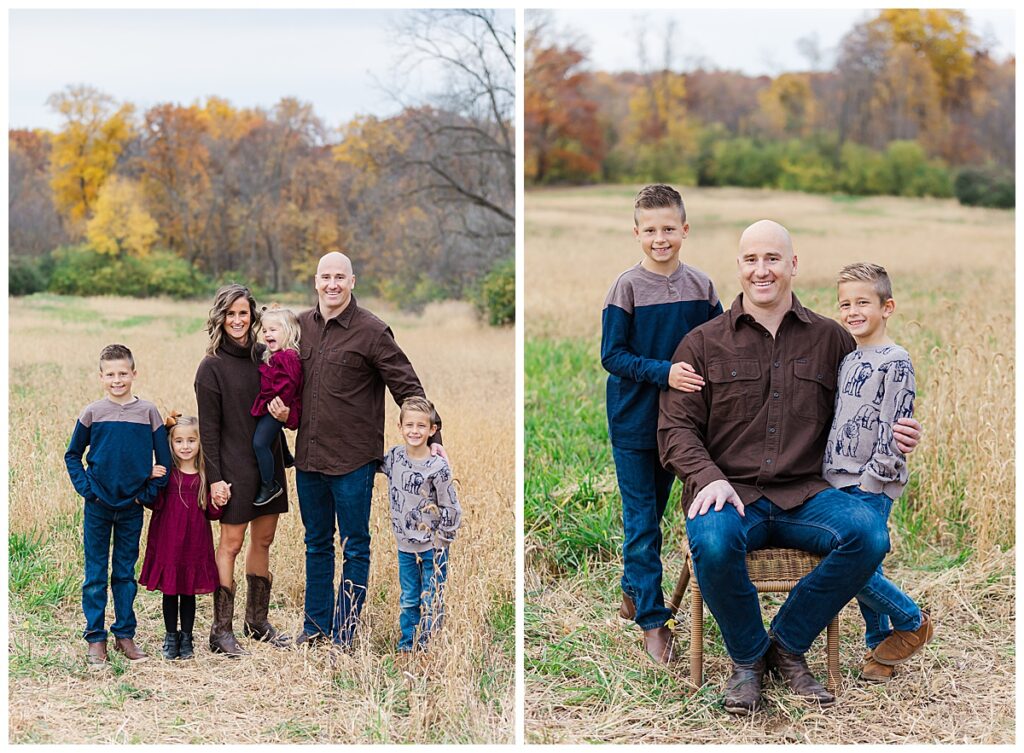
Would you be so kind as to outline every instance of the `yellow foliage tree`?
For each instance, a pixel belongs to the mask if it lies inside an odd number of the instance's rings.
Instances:
[[[131,118],[134,106],[126,104],[114,110],[114,99],[89,86],[73,86],[49,98],[48,104],[64,118],[64,128],[54,136],[50,156],[51,185],[55,207],[64,220],[71,235],[80,237],[84,222],[91,214],[102,186],[114,169],[125,146],[134,134]]]
[[[129,180],[113,175],[105,183],[96,202],[94,215],[86,225],[86,237],[93,248],[102,253],[121,256],[127,253],[134,256],[146,256],[156,240],[158,228],[157,224],[143,206],[139,185]]]
[[[758,94],[759,104],[770,129],[775,136],[788,137],[807,137],[818,127],[819,106],[811,85],[810,76],[805,73],[785,73],[774,79],[769,87]]]

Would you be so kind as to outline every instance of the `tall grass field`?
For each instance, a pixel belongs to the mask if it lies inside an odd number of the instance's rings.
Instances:
[[[1014,212],[962,207],[950,200],[833,197],[744,189],[683,189],[690,231],[680,258],[710,274],[726,308],[740,291],[735,262],[739,233],[758,218],[776,219],[791,230],[799,262],[793,288],[805,306],[836,317],[834,276],[843,265],[861,260],[884,264],[892,277],[897,308],[889,332],[913,357],[917,380],[916,416],[924,426],[924,440],[909,459],[910,483],[893,510],[887,574],[930,611],[937,625],[935,639],[886,685],[869,685],[858,678],[864,650],[862,617],[853,603],[841,613],[842,685],[837,706],[824,711],[803,707],[776,681],[766,685],[766,711],[745,719],[729,718],[720,704],[730,665],[713,620],[705,610],[705,685],[691,687],[687,667],[689,600],[684,600],[675,637],[682,660],[665,670],[647,659],[638,628],[617,619],[622,536],[621,508],[607,433],[604,399],[605,374],[599,356],[601,310],[606,292],[619,273],[643,258],[632,232],[632,203],[639,185],[529,191],[526,197],[525,504],[526,740],[535,743],[615,742],[620,743],[1012,743],[1014,739],[1014,486]],[[682,567],[683,519],[677,483],[663,526],[666,598]],[[807,654],[812,672],[825,676],[823,635]],[[780,600],[762,599],[766,620]]]
[[[203,330],[209,304],[126,299],[37,296],[10,300],[9,549],[9,743],[510,743],[514,741],[514,477],[514,332],[485,327],[464,304],[433,305],[419,318],[360,301],[389,322],[444,420],[444,437],[464,511],[463,525],[451,550],[445,626],[427,652],[404,661],[393,650],[398,638],[399,593],[395,544],[388,524],[385,478],[377,478],[373,497],[371,573],[362,633],[353,652],[332,658],[326,649],[280,650],[241,638],[244,591],[243,556],[238,561],[235,630],[252,655],[236,660],[211,655],[206,643],[212,615],[212,597],[198,596],[195,661],[166,662],[159,657],[164,632],[159,593],[141,589],[134,605],[140,622],[136,638],[151,660],[131,667],[113,650],[110,669],[86,669],[80,592],[83,574],[82,505],[67,476],[62,457],[80,408],[103,395],[98,378],[98,353],[109,342],[123,342],[134,350],[138,371],[134,392],[166,411],[196,412],[192,380],[208,340]],[[304,588],[304,545],[293,474],[289,472],[290,511],[281,516],[270,559],[275,581],[270,610],[271,622],[294,635],[301,629]],[[397,406],[388,398],[385,442],[398,443]],[[108,599],[107,627],[114,616]]]

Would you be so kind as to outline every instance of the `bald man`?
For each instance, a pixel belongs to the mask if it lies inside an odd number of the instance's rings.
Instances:
[[[669,390],[661,394],[658,439],[661,463],[683,480],[689,544],[700,589],[720,629],[734,668],[726,686],[725,707],[729,713],[748,714],[761,706],[761,687],[765,670],[775,668],[795,693],[825,708],[836,700],[810,673],[803,656],[819,633],[867,581],[889,549],[886,522],[876,511],[824,481],[820,472],[835,400],[838,367],[844,356],[856,348],[854,339],[836,322],[804,308],[791,290],[799,263],[788,231],[776,222],[763,219],[747,228],[741,236],[737,264],[742,292],[723,315],[693,330],[680,344],[671,360],[688,362],[707,379],[704,389],[691,393]],[[746,552],[768,547],[792,548],[823,555],[823,561],[793,589],[765,632],[758,599],[745,567]],[[893,427],[901,450],[908,453],[917,444],[920,426],[915,420]]]
[[[305,535],[306,592],[304,626],[296,644],[332,641],[343,648],[351,645],[365,598],[370,559],[369,514],[374,475],[383,452],[384,397],[385,386],[398,403],[411,396],[426,396],[417,375],[386,324],[358,304],[352,293],[356,280],[349,257],[333,251],[320,258],[314,280],[319,304],[299,316],[301,331],[300,351],[304,378],[301,415],[296,443],[296,483]],[[335,524],[343,546],[341,585],[335,598]],[[440,449],[440,432],[431,439]]]

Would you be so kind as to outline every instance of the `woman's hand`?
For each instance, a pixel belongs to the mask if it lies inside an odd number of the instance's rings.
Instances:
[[[268,411],[274,419],[282,423],[286,423],[290,414],[290,409],[283,402],[279,396],[276,396],[268,405]]]
[[[224,481],[219,481],[212,484],[210,488],[211,496],[211,500],[217,507],[221,507],[227,503],[230,499],[231,493],[230,489],[231,484]]]

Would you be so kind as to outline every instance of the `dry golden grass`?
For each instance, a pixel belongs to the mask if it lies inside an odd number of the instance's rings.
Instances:
[[[466,305],[444,303],[416,318],[367,304],[389,321],[445,421],[444,434],[465,514],[449,573],[446,626],[428,655],[403,664],[393,653],[398,634],[397,567],[380,477],[374,493],[370,587],[362,636],[355,652],[332,665],[326,651],[281,651],[246,641],[254,656],[237,661],[212,656],[204,643],[211,621],[210,597],[200,597],[196,627],[197,661],[168,663],[157,659],[163,634],[159,594],[141,590],[136,601],[140,642],[153,658],[144,664],[92,673],[85,669],[79,587],[82,573],[80,505],[64,470],[63,453],[79,409],[102,394],[95,374],[98,350],[113,340],[133,348],[139,371],[135,392],[166,410],[196,411],[192,381],[207,340],[201,330],[209,305],[116,299],[36,298],[10,301],[10,529],[12,534],[41,531],[48,578],[74,577],[74,586],[52,610],[28,608],[12,595],[9,630],[9,739],[13,742],[83,743],[88,742],[206,743],[271,742],[511,742],[514,738],[514,661],[510,631],[514,581],[514,333],[480,326]],[[293,634],[301,628],[304,585],[304,550],[293,477],[289,472],[291,512],[281,516],[271,564],[276,579],[270,619]],[[386,443],[397,443],[397,407],[388,403]],[[244,582],[241,556],[235,576]],[[241,586],[235,617],[244,603]]]
[[[617,608],[620,561],[594,562],[586,575],[559,573],[545,547],[558,545],[526,537],[527,739],[537,742],[613,741],[618,742],[1012,742],[1013,734],[1014,588],[1014,212],[961,207],[954,201],[881,197],[853,200],[783,192],[736,189],[684,189],[691,230],[681,257],[711,275],[726,307],[739,291],[734,257],[742,228],[763,217],[778,220],[791,230],[800,264],[794,288],[804,303],[827,315],[835,314],[834,277],[842,265],[860,260],[883,264],[893,277],[897,310],[889,331],[914,359],[918,388],[916,416],[924,426],[924,440],[910,460],[912,480],[897,512],[901,526],[889,563],[912,595],[925,598],[940,626],[935,643],[887,688],[866,687],[854,680],[861,655],[860,615],[851,607],[844,621],[842,663],[848,677],[840,708],[823,714],[797,709],[775,691],[772,711],[751,721],[726,720],[717,702],[728,669],[721,648],[709,668],[705,687],[693,699],[686,687],[686,668],[662,674],[642,657],[636,627],[621,628],[610,618]],[[593,344],[593,368],[599,370],[600,313],[606,292],[617,275],[643,257],[632,235],[631,205],[637,186],[598,186],[580,189],[532,191],[526,196],[526,341],[565,338]],[[584,483],[600,498],[593,504],[617,504],[616,491],[602,491],[598,477],[566,478],[565,484]],[[665,588],[670,589],[679,567],[668,551]]]

